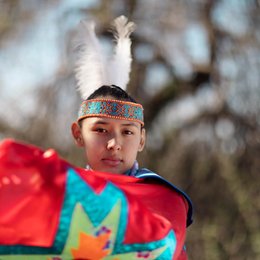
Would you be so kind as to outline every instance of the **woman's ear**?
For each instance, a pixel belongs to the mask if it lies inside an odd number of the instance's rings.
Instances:
[[[82,136],[81,129],[78,123],[77,122],[73,122],[75,123],[72,123],[71,127],[71,131],[75,141],[76,145],[80,146],[78,147],[83,147],[84,145],[84,141]]]
[[[139,146],[138,151],[140,152],[144,149],[146,138],[146,132],[144,128],[142,128],[141,131],[141,137]]]

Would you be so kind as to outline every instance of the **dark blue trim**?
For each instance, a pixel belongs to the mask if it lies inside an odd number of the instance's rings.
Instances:
[[[186,200],[188,204],[189,208],[188,207],[187,220],[186,225],[187,227],[192,224],[193,220],[192,218],[193,216],[193,205],[191,200],[187,194],[180,189],[178,188],[168,181],[161,176],[147,169],[143,168],[141,169],[140,169],[136,172],[135,177],[140,178],[156,180],[158,180],[170,187],[175,191],[183,196]]]

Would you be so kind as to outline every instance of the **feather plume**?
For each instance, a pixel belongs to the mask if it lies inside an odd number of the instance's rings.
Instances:
[[[77,82],[77,86],[82,98],[85,99],[99,87],[105,84],[109,84],[108,80],[107,69],[107,62],[104,56],[103,56],[101,47],[95,33],[95,25],[93,21],[86,22],[82,20],[80,30],[76,48],[78,53],[78,59],[76,63],[75,71],[75,75]]]
[[[121,16],[116,18],[112,24],[112,31],[115,38],[117,44],[115,48],[115,52],[109,67],[109,74],[114,85],[120,86],[122,89],[126,90],[127,85],[129,81],[129,77],[131,70],[131,64],[132,60],[131,51],[131,42],[130,35],[135,29],[136,25],[132,22],[128,22],[128,20],[125,16]]]
[[[79,38],[77,41],[76,48],[78,56],[75,69],[75,75],[77,82],[77,87],[80,92],[82,98],[85,99],[102,85],[109,85],[113,84],[119,86],[125,90],[129,80],[129,76],[131,68],[131,63],[132,59],[131,54],[131,41],[129,37],[135,28],[135,24],[132,22],[128,22],[128,18],[121,16],[114,20],[113,24],[113,34],[116,40],[116,44],[114,54],[110,60],[105,56],[95,33],[95,26],[94,22],[89,22],[83,21],[79,34]]]

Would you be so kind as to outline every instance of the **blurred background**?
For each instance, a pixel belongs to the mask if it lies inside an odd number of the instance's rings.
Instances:
[[[260,0],[163,0],[110,0],[0,0],[0,139],[12,138],[36,145],[46,149],[51,147],[57,150],[63,158],[76,165],[84,167],[83,152],[75,146],[70,133],[70,125],[76,118],[81,99],[75,89],[75,81],[73,73],[73,40],[81,19],[92,19],[98,22],[96,30],[100,37],[105,51],[110,52],[113,44],[111,33],[108,32],[110,22],[116,17],[122,14],[126,15],[139,26],[132,36],[134,61],[128,90],[145,107],[145,118],[148,137],[146,149],[139,157],[140,164],[160,174],[181,188],[190,195],[194,204],[194,224],[188,228],[187,241],[187,248],[190,260],[241,259],[260,259],[260,166],[260,133]]]

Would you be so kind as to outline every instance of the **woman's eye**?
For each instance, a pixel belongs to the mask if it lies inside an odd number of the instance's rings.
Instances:
[[[99,133],[106,133],[108,131],[105,129],[101,128],[97,128],[95,131]]]
[[[133,133],[133,132],[129,130],[125,130],[124,133],[124,134],[128,135],[132,135]]]

